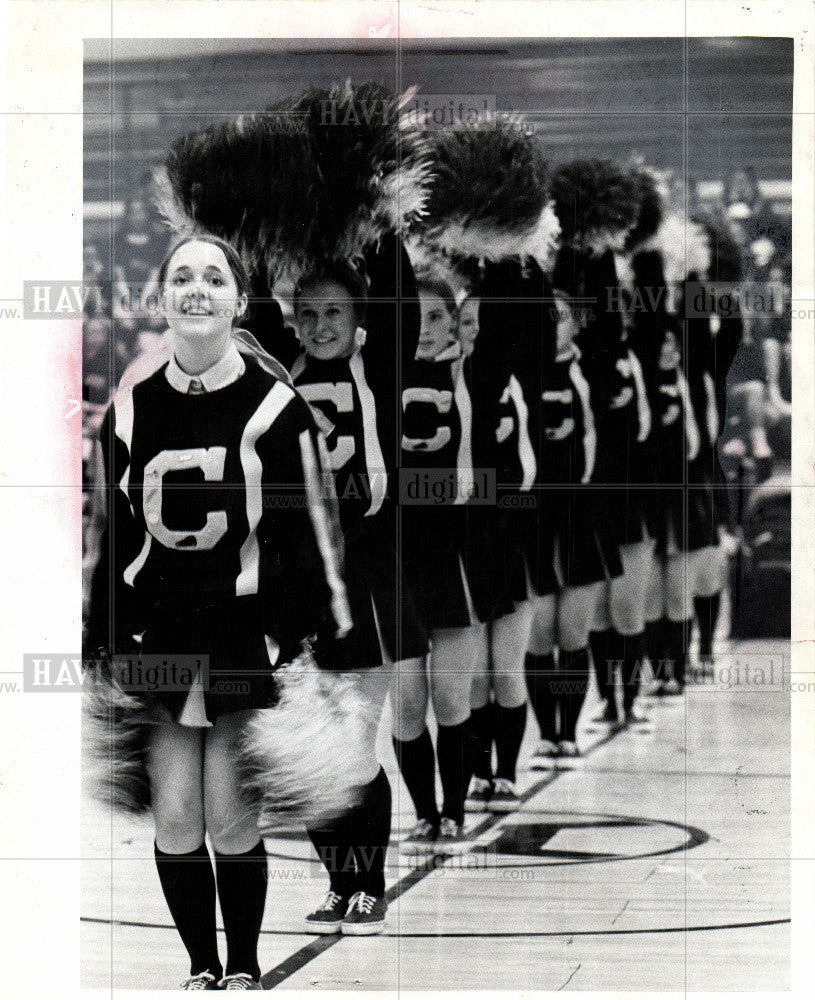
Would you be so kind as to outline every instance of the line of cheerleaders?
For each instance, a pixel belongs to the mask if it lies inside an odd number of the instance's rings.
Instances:
[[[392,825],[391,787],[376,754],[377,730],[390,691],[395,755],[417,816],[401,850],[422,856],[466,851],[465,809],[511,811],[517,804],[516,769],[530,704],[541,736],[531,763],[540,768],[579,759],[576,729],[593,665],[606,722],[639,723],[635,702],[646,657],[662,691],[682,693],[693,602],[697,603],[702,653],[710,657],[724,570],[719,534],[728,517],[716,447],[725,399],[725,378],[741,336],[738,314],[716,314],[716,295],[697,298],[698,284],[738,280],[738,255],[726,229],[712,218],[691,219],[667,204],[652,174],[603,160],[578,160],[550,169],[531,135],[511,126],[413,135],[400,129],[391,97],[377,85],[309,92],[284,105],[308,123],[304,134],[274,128],[269,112],[207,127],[178,140],[167,160],[167,215],[186,240],[165,259],[161,280],[183,303],[162,351],[125,375],[113,408],[121,467],[107,474],[124,522],[133,521],[133,557],[116,592],[141,589],[162,624],[161,647],[205,651],[236,678],[271,674],[258,623],[283,658],[314,630],[313,654],[321,669],[346,675],[360,703],[364,733],[354,761],[356,793],[307,830],[330,881],[328,894],[305,921],[312,933],[377,934],[386,920],[385,858]],[[269,705],[269,684],[255,683],[249,696],[199,690],[164,697],[166,745],[159,760],[153,735],[148,759],[161,887],[192,960],[187,989],[259,989],[257,944],[266,892],[266,857],[251,810],[242,806],[232,751],[242,715]],[[275,484],[277,458],[256,469],[247,440],[285,450],[287,421],[252,410],[249,396],[271,385],[276,398],[303,397],[324,434],[295,425],[312,469],[330,464],[344,546],[342,629],[324,629],[326,582],[319,557],[328,541],[323,504],[319,524],[264,500],[247,519],[239,496]],[[207,522],[202,532],[162,529],[161,484],[170,454],[193,464],[214,450],[225,455],[236,490],[202,490],[194,468],[177,491],[165,486],[175,520],[190,522],[193,506]],[[187,369],[178,345],[198,343],[186,327],[213,327],[214,273],[246,316],[227,333],[232,352]],[[224,980],[215,942],[215,885],[203,833],[213,842],[229,955]],[[319,755],[294,725],[284,733],[301,755],[303,782]],[[199,604],[207,565],[224,589],[217,607]],[[173,571],[186,626],[159,595]],[[349,749],[337,742],[322,781],[345,768]],[[310,478],[300,459],[290,461],[282,489]],[[324,126],[326,98],[347,108],[341,125]],[[211,504],[233,504],[217,538]],[[145,518],[129,501],[144,480]],[[251,552],[261,566],[250,580],[243,564]],[[230,414],[217,410],[226,386],[234,403]],[[218,821],[227,805],[238,810],[231,828]]]
[[[363,673],[360,683],[378,718],[386,690],[391,690],[394,750],[416,812],[416,824],[400,845],[409,854],[452,854],[468,849],[464,810],[508,812],[517,806],[516,768],[530,704],[541,734],[531,767],[569,766],[580,756],[576,731],[592,665],[603,704],[598,722],[644,723],[635,706],[644,662],[650,660],[656,694],[682,694],[694,601],[699,614],[702,657],[710,657],[725,566],[719,537],[727,511],[716,452],[726,373],[740,339],[740,319],[708,313],[685,319],[687,290],[710,277],[727,235],[713,219],[687,220],[672,255],[665,254],[660,191],[651,175],[603,161],[577,161],[560,167],[550,179],[544,211],[519,250],[508,255],[471,229],[464,238],[444,227],[421,239],[382,238],[360,264],[326,261],[297,282],[293,296],[297,351],[275,345],[302,396],[333,424],[329,447],[346,546],[345,571],[355,629],[321,663]],[[372,729],[370,751],[375,778],[358,811],[309,834],[330,875],[330,893],[306,924],[320,934],[343,931],[348,900],[362,887],[370,910],[354,933],[376,933],[385,923],[383,856],[390,823],[390,794],[374,753]],[[581,198],[603,201],[605,187],[632,211],[593,229]],[[436,722],[435,745],[427,723],[429,705]]]

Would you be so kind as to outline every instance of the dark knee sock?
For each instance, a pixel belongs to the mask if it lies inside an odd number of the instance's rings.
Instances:
[[[589,636],[589,647],[591,651],[598,691],[600,698],[605,701],[614,709],[616,704],[615,691],[615,673],[614,658],[610,654],[610,647],[612,640],[612,628],[601,631],[592,631]]]
[[[435,783],[436,761],[432,741],[429,733],[427,729],[415,740],[404,741],[393,738],[394,749],[401,773],[416,810],[417,818],[430,821],[434,826],[438,826],[439,818],[435,795]]]
[[[380,899],[385,893],[385,861],[391,831],[392,811],[391,787],[384,769],[380,768],[376,777],[365,786],[358,810],[353,848],[357,871],[357,882],[355,888]]]
[[[307,832],[320,860],[328,873],[332,891],[347,899],[356,891],[356,862],[353,850],[356,822],[356,814],[361,806],[358,805],[324,827],[307,829]]]
[[[260,976],[257,954],[257,945],[263,918],[267,890],[268,870],[267,855],[261,839],[253,848],[241,854],[227,855],[215,852],[217,885],[227,944],[226,975],[244,972],[259,980]]]
[[[666,661],[666,653],[665,632],[667,621],[664,617],[654,621],[646,623],[644,634],[644,646],[645,654],[649,660],[655,681],[662,682],[668,680],[670,676]]]
[[[539,727],[541,739],[557,743],[558,733],[555,696],[551,688],[551,683],[555,670],[554,654],[539,655],[528,653],[525,659],[525,669],[527,688],[531,705]]]
[[[713,639],[719,614],[721,596],[719,592],[709,597],[695,596],[694,601],[694,608],[700,631],[699,656],[708,658],[712,656]]]
[[[675,622],[668,620],[665,629],[667,658],[672,664],[672,670],[673,676],[679,684],[684,686],[687,660],[688,637],[690,626],[690,620]]]
[[[624,636],[621,673],[623,688],[623,709],[626,713],[631,711],[639,691],[642,674],[643,644],[643,633],[630,636]]]
[[[526,726],[527,712],[527,705],[525,701],[521,706],[509,708],[504,707],[496,702],[496,730],[495,739],[497,751],[497,764],[496,777],[503,778],[515,783],[516,777],[516,766]]]
[[[464,802],[471,775],[466,744],[469,719],[464,722],[453,726],[438,726],[437,747],[437,757],[444,799],[442,810],[442,815],[451,819],[459,824],[463,823],[464,811]]]
[[[470,736],[472,752],[472,767],[474,776],[490,781],[492,777],[492,745],[495,726],[495,708],[493,702],[488,702],[484,706],[471,710],[470,721]]]
[[[561,740],[575,742],[577,722],[585,698],[589,680],[588,648],[584,648],[574,651],[559,650],[559,659],[558,682],[560,686],[559,700],[561,715]]]
[[[155,844],[155,860],[162,889],[174,922],[190,957],[190,974],[195,975],[207,971],[220,979],[223,971],[218,954],[216,932],[216,885],[210,856],[205,843],[194,851],[182,854],[165,854]]]

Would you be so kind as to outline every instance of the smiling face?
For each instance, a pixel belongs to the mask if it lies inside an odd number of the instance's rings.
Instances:
[[[223,252],[217,245],[203,241],[193,240],[181,245],[169,260],[163,288],[165,315],[169,326],[174,335],[188,341],[209,341],[230,336],[234,319],[244,314],[247,304],[247,296],[239,290],[235,277]]]
[[[461,305],[458,318],[457,333],[462,350],[465,356],[471,355],[475,347],[475,342],[479,332],[479,311],[480,299],[476,297],[468,297]]]
[[[301,291],[296,310],[296,317],[301,344],[308,355],[319,360],[330,360],[351,355],[355,347],[355,334],[357,327],[357,319],[351,294],[344,286],[335,281],[326,279],[306,284]]]
[[[433,360],[455,340],[456,335],[454,319],[442,297],[420,286],[419,295],[421,314],[421,328],[416,357],[420,360]]]

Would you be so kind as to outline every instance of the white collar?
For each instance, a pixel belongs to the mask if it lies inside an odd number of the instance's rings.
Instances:
[[[178,364],[174,355],[170,359],[165,372],[167,380],[174,389],[185,394],[189,393],[190,384],[195,380],[200,382],[205,392],[211,392],[226,387],[239,379],[245,371],[245,364],[234,342],[231,342],[226,352],[221,359],[205,371],[197,375],[192,376],[183,371]]]

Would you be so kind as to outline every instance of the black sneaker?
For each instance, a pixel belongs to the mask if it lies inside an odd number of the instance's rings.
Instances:
[[[468,851],[472,846],[470,840],[464,832],[463,825],[456,823],[452,818],[442,817],[435,845],[435,853],[442,855],[457,855]]]
[[[346,913],[341,925],[342,935],[361,936],[368,936],[380,934],[385,926],[387,908],[387,904],[384,898],[375,897],[360,891],[355,893],[350,899]]]
[[[556,763],[557,769],[573,769],[581,767],[583,763],[582,755],[578,747],[574,741],[566,740],[561,740],[558,744],[558,757]]]
[[[322,904],[305,918],[305,926],[307,931],[318,934],[334,934],[340,932],[342,921],[348,906],[348,899],[331,890],[326,896]]]
[[[406,838],[401,841],[400,848],[401,852],[410,855],[425,855],[434,853],[438,831],[429,820],[421,819]]]
[[[218,984],[217,988],[221,990],[232,991],[248,991],[263,990],[262,985],[250,975],[245,973],[226,975]]]
[[[520,805],[520,799],[516,793],[514,783],[504,778],[499,778],[494,779],[492,794],[488,803],[487,807],[490,812],[499,813],[509,813],[515,811]]]
[[[471,780],[470,788],[465,803],[465,811],[470,812],[483,812],[487,809],[492,790],[492,786],[490,780],[481,778],[474,776]]]
[[[181,984],[181,989],[190,991],[207,990],[216,990],[219,988],[218,981],[215,976],[207,971],[206,971],[190,977]]]

